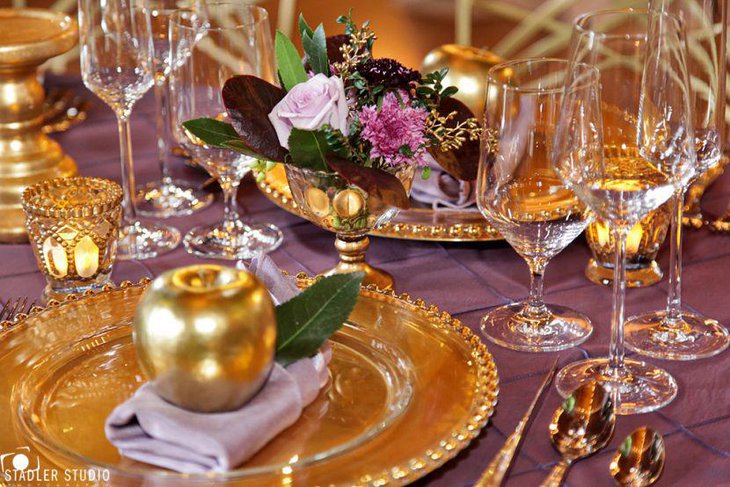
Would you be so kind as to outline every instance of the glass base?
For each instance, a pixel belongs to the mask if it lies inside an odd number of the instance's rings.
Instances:
[[[41,296],[41,302],[46,305],[52,300],[63,302],[68,295],[78,295],[88,291],[96,291],[101,289],[106,285],[110,283],[110,277],[108,271],[107,273],[99,275],[96,279],[82,283],[79,283],[61,288],[54,288],[49,282],[45,287]]]
[[[173,250],[179,245],[181,237],[179,231],[173,227],[149,222],[136,221],[120,228],[120,234],[117,246],[117,259],[122,260],[143,260],[153,258]]]
[[[626,283],[628,288],[637,288],[650,286],[658,282],[663,278],[663,274],[659,266],[656,261],[651,261],[651,263],[644,267],[626,270]],[[611,286],[613,282],[614,271],[612,267],[601,266],[595,259],[591,258],[585,270],[586,277],[593,283],[607,286]]]
[[[637,316],[628,319],[625,325],[625,344],[629,349],[641,354],[656,358],[672,360],[692,360],[714,356],[727,348],[730,342],[727,329],[714,320],[693,314],[682,313],[679,320],[673,323],[666,320],[667,315],[665,311],[660,311]]]
[[[646,363],[630,360],[624,360],[624,368],[616,377],[612,376],[606,358],[579,361],[568,365],[559,372],[556,379],[556,388],[563,397],[567,396],[580,386],[590,381],[597,381],[606,387],[609,393],[616,394],[614,401],[616,414],[627,415],[649,412],[660,408],[668,404],[677,396],[677,385],[675,379],[668,373],[662,369]]]
[[[281,232],[276,226],[269,224],[258,224],[248,225],[238,222],[232,233],[222,222],[214,225],[197,227],[186,234],[184,244],[187,251],[194,255],[205,258],[232,260],[243,260],[250,259],[260,253],[268,253],[278,248],[284,238]]]
[[[210,205],[214,199],[213,194],[196,188],[193,184],[184,181],[174,180],[152,182],[146,185],[138,192],[136,206],[137,212],[144,216],[162,218],[175,217],[189,215]]]
[[[486,338],[503,347],[519,351],[534,352],[552,352],[562,350],[579,345],[589,338],[592,332],[592,326],[590,320],[585,316],[568,308],[560,306],[547,306],[548,311],[543,318],[537,319],[523,315],[524,303],[520,302],[498,307],[489,311],[481,320],[481,329]]]

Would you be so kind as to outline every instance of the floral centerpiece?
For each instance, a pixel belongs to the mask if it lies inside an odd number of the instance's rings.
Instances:
[[[443,85],[446,69],[424,75],[391,59],[373,57],[373,47],[376,37],[368,22],[357,26],[350,15],[336,19],[344,28],[344,34],[327,38],[322,24],[313,30],[301,15],[298,26],[305,54],[303,58],[288,37],[278,31],[275,46],[280,87],[251,75],[236,76],[226,82],[222,92],[229,122],[207,118],[188,121],[183,126],[206,144],[238,151],[256,158],[255,169],[260,175],[275,163],[284,163],[292,193],[297,203],[315,223],[337,233],[339,239],[362,240],[370,229],[392,217],[399,208],[408,208],[411,182],[417,169],[426,179],[430,172],[428,163],[433,157],[450,173],[460,179],[472,180],[477,176],[479,124],[467,107],[452,97],[458,88]],[[358,270],[351,265],[338,271]]]

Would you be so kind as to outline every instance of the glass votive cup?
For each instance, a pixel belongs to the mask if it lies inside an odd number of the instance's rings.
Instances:
[[[626,251],[627,287],[646,287],[656,283],[662,279],[663,274],[655,259],[664,240],[670,223],[671,214],[669,204],[665,204],[650,213],[631,228],[627,236]],[[585,270],[585,274],[588,279],[596,284],[611,285],[613,281],[613,273],[615,253],[615,242],[609,226],[599,219],[591,223],[586,230],[586,239],[593,256],[590,260]]]
[[[118,233],[121,217],[122,190],[118,184],[104,179],[87,177],[47,179],[28,188],[22,194],[22,203],[26,219],[26,227],[31,245],[40,268],[47,281],[43,296],[45,300],[54,299],[60,300],[67,295],[100,288],[108,283],[116,253]]]

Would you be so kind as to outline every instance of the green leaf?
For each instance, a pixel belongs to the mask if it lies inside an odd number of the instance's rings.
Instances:
[[[422,180],[427,180],[430,178],[432,171],[431,167],[429,166],[424,166],[422,170],[421,175]]]
[[[443,98],[449,97],[454,95],[455,94],[459,91],[457,87],[455,86],[451,86],[446,88],[441,92],[440,96]]]
[[[308,78],[304,68],[299,54],[292,42],[286,35],[277,30],[275,45],[276,56],[279,75],[283,84],[285,89],[289,91],[296,85],[303,82],[306,82]]]
[[[237,139],[233,139],[225,142],[220,145],[223,148],[229,149],[237,152],[257,159],[263,161],[267,161],[269,160],[259,154],[251,148],[245,144],[244,140]]]
[[[323,278],[290,300],[276,307],[277,329],[276,361],[284,366],[315,354],[328,338],[341,327],[352,311],[358,299],[360,285],[364,277],[364,273],[359,272],[348,274],[339,274]]]
[[[312,38],[313,32],[311,28],[306,21],[303,15],[303,13],[300,13],[298,24],[300,35],[303,39],[305,35]]]
[[[239,135],[235,130],[232,125],[212,118],[200,118],[187,121],[182,124],[185,129],[204,143],[211,146],[222,147],[224,143],[234,139],[239,139]]]
[[[310,131],[293,128],[288,141],[291,159],[294,165],[308,168],[317,171],[327,171],[328,167],[325,161],[325,157],[329,147],[327,141],[326,134],[322,131]]]
[[[311,36],[302,35],[302,42],[304,50],[307,55],[307,60],[310,66],[315,73],[321,73],[330,76],[330,69],[326,44],[326,35],[322,24],[320,24]]]

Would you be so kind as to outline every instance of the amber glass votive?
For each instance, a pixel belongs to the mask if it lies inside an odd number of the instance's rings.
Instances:
[[[68,294],[99,288],[108,283],[114,260],[121,215],[122,190],[117,183],[99,178],[76,177],[53,179],[41,182],[26,189],[22,196],[22,201],[28,235],[40,268],[47,280],[44,299],[58,299]]]
[[[654,284],[662,279],[663,274],[655,259],[666,236],[671,217],[669,205],[665,204],[650,213],[630,229],[627,238],[626,248],[627,270],[627,287],[644,287]],[[615,241],[609,228],[602,220],[596,220],[587,227],[586,237],[593,256],[586,267],[585,273],[589,280],[597,284],[611,285],[613,281],[613,272],[615,252]]]

